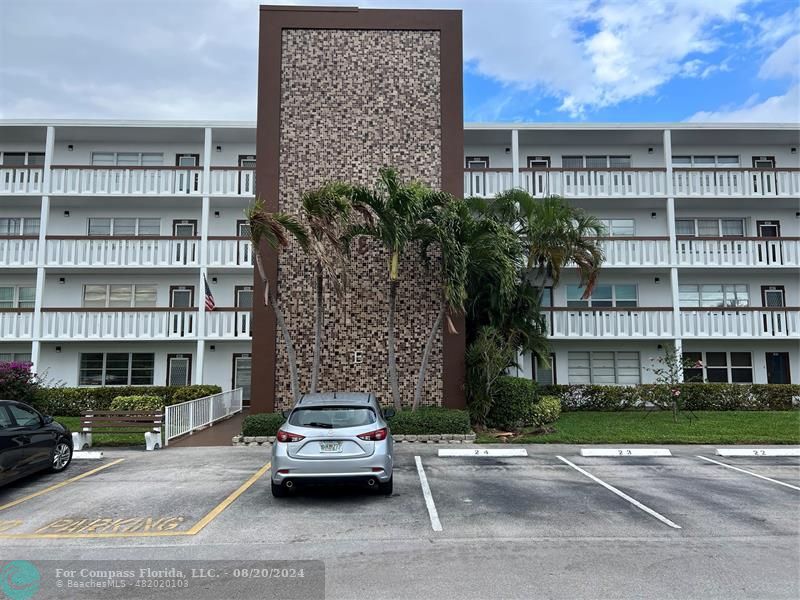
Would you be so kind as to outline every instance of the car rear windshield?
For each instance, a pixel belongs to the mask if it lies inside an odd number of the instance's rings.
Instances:
[[[319,408],[301,408],[293,411],[289,419],[289,424],[297,426],[323,428],[328,429],[354,427],[376,423],[376,416],[372,409],[357,407],[321,407]]]

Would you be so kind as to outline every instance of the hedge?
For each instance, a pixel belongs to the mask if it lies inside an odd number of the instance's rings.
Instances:
[[[800,407],[800,385],[780,384],[687,383],[678,385],[684,410],[789,410]],[[588,410],[620,410],[630,408],[640,408],[656,395],[667,396],[670,386],[653,384],[644,384],[635,386],[570,385],[547,385],[538,387],[538,394],[557,396],[561,401],[561,408],[565,411]]]
[[[222,392],[221,387],[214,385],[192,385],[190,386],[145,386],[68,388],[70,387],[42,388],[38,390],[32,403],[35,408],[46,414],[58,416],[80,416],[84,410],[110,410],[112,401],[119,396],[156,396],[162,399],[165,406]]]
[[[259,413],[244,417],[242,433],[245,436],[275,436],[278,430],[285,420],[281,413]]]
[[[498,379],[495,383],[492,401],[492,407],[487,416],[486,423],[487,427],[502,429],[518,429],[524,427],[538,427],[555,421],[559,418],[561,410],[561,403],[559,398],[552,396],[537,396],[537,387],[535,383],[527,379],[505,376]]]
[[[163,406],[163,399],[158,396],[137,395],[133,396],[118,396],[113,399],[110,406],[110,410],[121,411],[159,411]]]
[[[416,411],[404,410],[387,419],[392,434],[401,435],[452,434],[467,434],[472,432],[468,411],[446,409],[435,407],[426,407]],[[242,434],[246,436],[274,436],[285,420],[280,413],[259,413],[244,418]]]

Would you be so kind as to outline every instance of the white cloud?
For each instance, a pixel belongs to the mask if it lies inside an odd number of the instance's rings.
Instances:
[[[752,96],[742,105],[738,107],[724,107],[716,111],[703,111],[695,113],[687,120],[695,122],[712,122],[765,123],[769,122],[780,123],[795,123],[800,122],[800,85],[794,83],[785,94],[773,96],[758,103],[758,96]]]
[[[780,78],[786,76],[795,79],[800,77],[800,34],[796,34],[789,38],[765,60],[759,71],[759,77],[763,79]]]

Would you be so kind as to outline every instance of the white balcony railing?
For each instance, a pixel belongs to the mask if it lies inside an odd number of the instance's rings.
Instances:
[[[686,338],[704,338],[717,337],[722,338],[745,337],[749,338],[772,337],[800,337],[800,308],[784,308],[732,307],[730,308],[681,308],[682,335]]]
[[[42,339],[63,340],[90,340],[193,339],[197,334],[197,309],[117,309],[99,310],[77,309],[53,309],[45,308],[42,313]]]
[[[132,238],[78,237],[74,238],[60,237],[48,237],[46,244],[46,266],[73,267],[159,267],[198,266],[200,238],[152,238],[136,237]]]
[[[202,195],[203,169],[195,167],[137,167],[57,166],[53,165],[52,169],[51,182],[51,194],[84,195],[104,194],[113,195]]]
[[[800,238],[720,238],[693,238],[677,240],[677,260],[679,266],[741,266],[748,267],[771,266],[800,266]]]
[[[209,237],[208,242],[208,264],[215,267],[224,266],[238,266],[252,268],[253,262],[252,246],[249,239],[233,237]]]
[[[629,308],[584,309],[576,308],[545,308],[548,330],[548,336],[554,339],[572,337],[606,338],[611,337],[638,338],[673,337],[673,314],[670,308],[640,308]]]
[[[208,338],[231,339],[235,338],[248,339],[251,337],[251,325],[252,315],[250,310],[243,310],[222,308],[218,308],[213,311],[206,312],[205,335]]]
[[[27,236],[11,236],[7,237],[0,237],[0,267],[35,267],[37,263],[38,247],[38,238]]]
[[[211,194],[215,196],[253,196],[255,192],[255,170],[251,169],[236,167],[211,167]]]
[[[715,169],[711,170],[695,169],[674,169],[673,174],[673,188],[675,196],[688,197],[702,196],[723,197],[771,196],[784,197],[795,197],[800,195],[800,169]]]
[[[670,261],[669,250],[669,237],[620,237],[618,238],[602,238],[601,245],[605,256],[604,267],[635,267],[668,266]]]
[[[43,169],[40,167],[28,168],[30,167],[0,167],[0,194],[43,194]]]
[[[8,341],[11,340],[28,340],[32,338],[33,326],[33,309],[0,309],[0,340]]]

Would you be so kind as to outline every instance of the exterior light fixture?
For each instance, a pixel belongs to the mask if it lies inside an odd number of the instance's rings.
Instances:
[[[74,148],[73,144],[69,144],[67,147],[67,150],[71,152],[72,150],[73,152]]]
[[[65,279],[64,277],[60,277],[58,281],[59,281],[59,284],[65,284]]]
[[[217,145],[216,148],[216,152],[220,152],[222,151],[222,147],[221,145]]]
[[[652,219],[655,219],[657,217],[657,213],[655,212],[651,212],[651,215],[650,215]]]
[[[56,346],[55,348],[55,352],[57,353],[61,353],[62,349],[61,346]]]
[[[64,213],[64,217],[68,217],[70,216],[70,212],[69,210],[65,210]]]
[[[653,147],[649,147],[647,151],[649,155],[654,153],[654,149]]]

